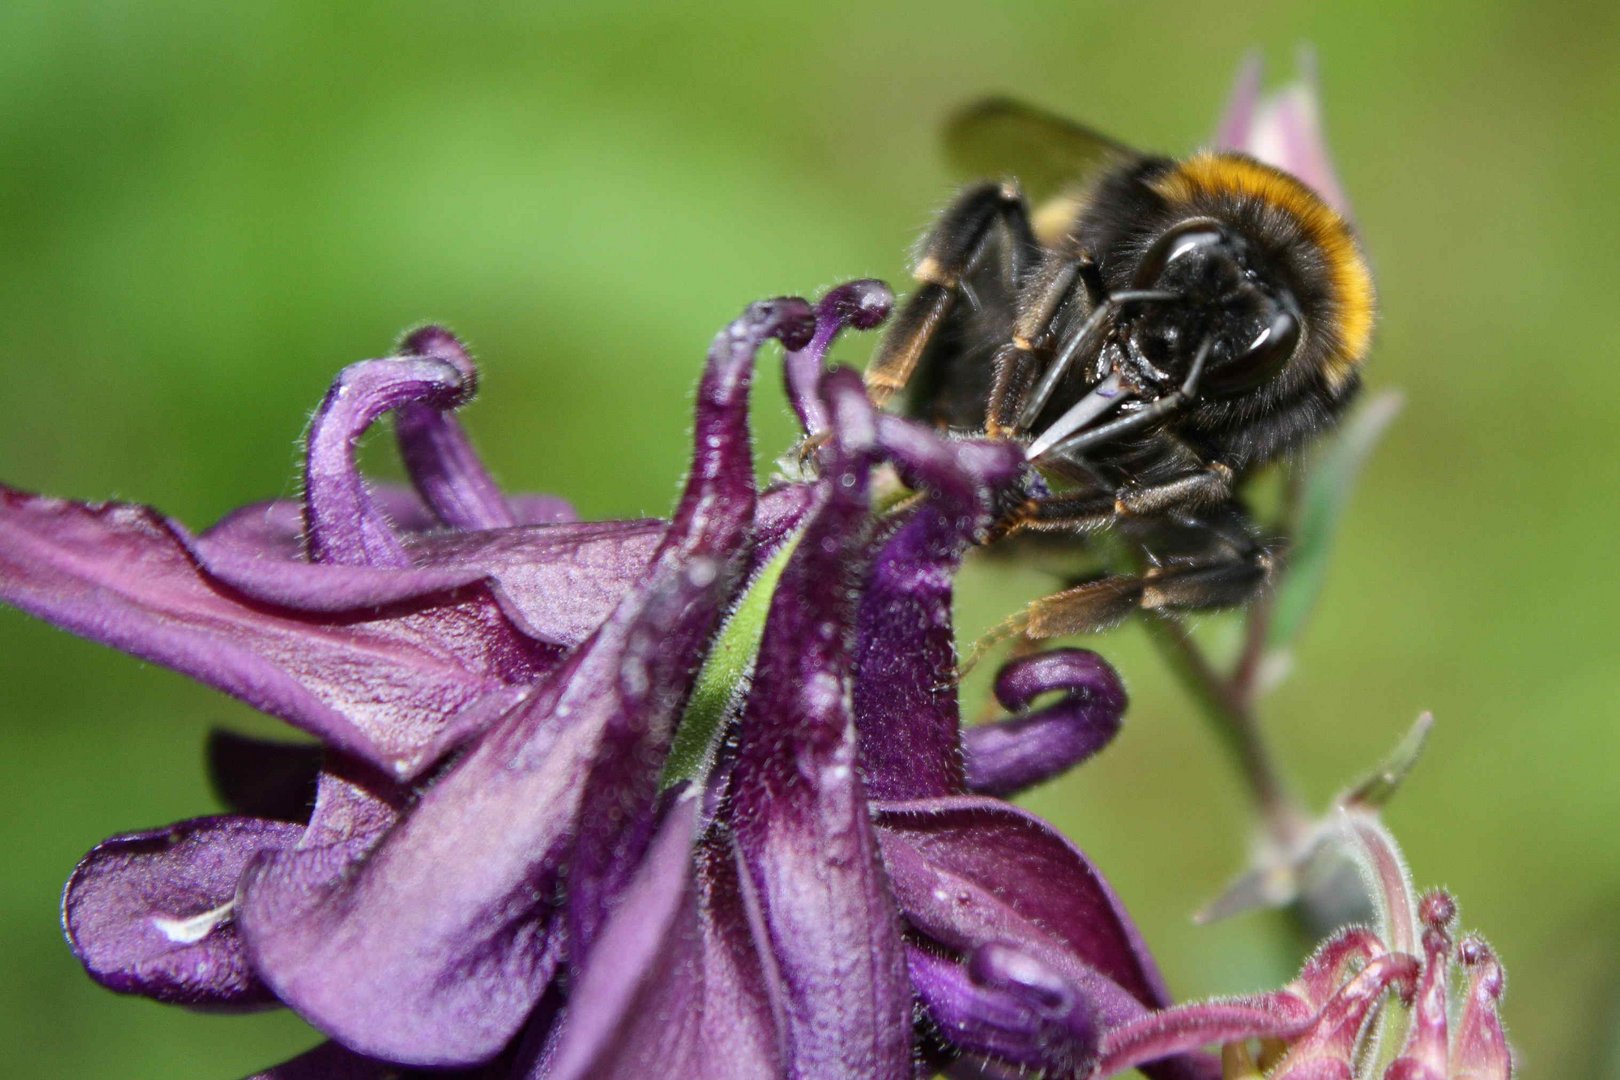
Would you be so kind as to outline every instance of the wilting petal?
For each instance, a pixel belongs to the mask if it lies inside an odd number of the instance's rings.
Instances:
[[[159,830],[114,837],[99,844],[79,863],[64,891],[62,919],[70,944],[90,975],[107,988],[172,1003],[218,1007],[257,1007],[273,1003],[274,999],[249,968],[234,922],[233,909],[238,880],[245,866],[261,852],[290,848],[304,832],[302,824],[237,817],[213,817],[187,821]]]
[[[248,602],[203,571],[182,528],[147,508],[123,504],[85,505],[0,488],[0,599],[59,626],[192,676],[388,770],[411,771],[422,766],[421,751],[457,713],[526,686],[557,654],[513,631],[492,598],[478,588],[446,594],[432,593],[403,607],[356,611],[343,618],[316,619]],[[334,573],[376,573],[332,567]]]
[[[1349,1079],[1358,1040],[1370,1014],[1393,987],[1401,987],[1403,994],[1413,988],[1420,966],[1418,960],[1410,955],[1386,953],[1373,959],[1331,999],[1304,1034],[1293,1040],[1286,1055],[1278,1062],[1272,1075],[1281,1080],[1310,1080],[1342,1074]]]
[[[1014,660],[1001,668],[994,687],[999,702],[1014,715],[996,722],[967,728],[963,733],[968,788],[977,793],[1008,797],[1053,777],[1082,762],[1106,745],[1118,733],[1127,700],[1122,682],[1110,666],[1097,654],[1079,649],[1060,649]],[[1025,712],[1036,699],[1057,691],[1065,696],[1042,708]]]
[[[639,873],[612,914],[570,998],[559,1043],[531,1075],[549,1080],[586,1080],[654,1076],[752,1080],[783,1075],[774,1013],[779,992],[752,936],[730,845],[720,840],[693,850],[700,799],[688,796],[671,807]]]
[[[699,395],[692,475],[648,575],[554,677],[433,785],[358,871],[332,883],[303,860],[265,860],[243,883],[242,922],[258,968],[280,996],[316,1025],[362,1052],[400,1062],[428,1065],[474,1064],[498,1052],[533,1008],[560,957],[550,906],[574,846],[635,812],[635,799],[654,795],[660,756],[638,750],[667,735],[747,555],[746,536],[754,505],[746,400],[754,353],[767,336],[795,333],[808,321],[808,305],[785,302],[757,306],[717,339]],[[605,806],[581,838],[581,810],[587,793],[610,802],[622,793],[629,805]]]
[[[778,585],[759,649],[751,693],[740,720],[730,816],[761,920],[784,990],[786,1075],[804,1078],[910,1078],[911,1004],[900,944],[898,919],[878,861],[859,771],[850,706],[850,642],[855,614],[850,588],[869,511],[866,485],[875,433],[860,379],[842,370],[824,380],[835,438],[820,487],[823,501],[810,518]]]
[[[912,983],[927,1014],[953,1046],[968,1054],[986,1055],[998,1062],[1060,1076],[1085,1075],[1096,1057],[1100,1028],[1088,1001],[1076,994],[1059,975],[1013,944],[993,943],[976,949],[966,965],[913,946],[907,952]]]

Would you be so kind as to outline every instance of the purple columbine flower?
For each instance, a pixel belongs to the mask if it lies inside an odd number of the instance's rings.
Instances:
[[[670,522],[572,523],[556,501],[505,499],[494,489],[449,413],[469,396],[474,374],[463,350],[442,330],[413,334],[400,356],[346,369],[309,431],[305,499],[241,510],[199,537],[144,507],[77,505],[8,491],[0,517],[0,597],[51,621],[190,673],[318,735],[323,750],[217,737],[210,756],[232,814],[109,839],[84,858],[63,896],[67,934],[91,975],[114,989],[212,1009],[285,1003],[334,1039],[266,1077],[383,1076],[414,1066],[483,1077],[638,1077],[653,1067],[719,1076],[910,1077],[919,1060],[987,1076],[1006,1068],[1084,1076],[1107,1033],[1171,1004],[1158,973],[1119,901],[1083,855],[1044,823],[997,799],[1093,754],[1116,732],[1125,698],[1115,675],[1092,654],[1064,649],[1011,663],[996,682],[1009,719],[962,733],[950,623],[951,580],[960,557],[1029,478],[1011,445],[953,439],[871,408],[853,372],[823,372],[825,351],[844,325],[875,326],[891,303],[880,284],[835,289],[816,310],[796,299],[756,305],[716,339],[698,395],[692,472]],[[772,336],[786,343],[793,404],[824,442],[815,479],[756,493],[746,409],[754,352]],[[354,437],[391,409],[417,494],[369,489],[353,466]],[[914,494],[890,512],[875,512],[870,483],[878,465],[890,465]],[[1209,1059],[1183,1054],[1152,1069],[1159,1076],[1212,1076]]]

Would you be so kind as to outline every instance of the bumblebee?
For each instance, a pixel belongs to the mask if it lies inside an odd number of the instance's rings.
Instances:
[[[868,393],[881,405],[903,389],[908,413],[952,430],[1018,440],[1035,469],[1028,499],[1006,511],[997,533],[1115,536],[1131,555],[1131,571],[1094,577],[1037,602],[1014,623],[1030,639],[1102,629],[1139,608],[1176,612],[1237,607],[1263,589],[1278,559],[1242,501],[1245,485],[1261,467],[1302,449],[1336,422],[1357,392],[1375,317],[1374,289],[1365,259],[1350,224],[1299,179],[1240,153],[1204,152],[1179,160],[1132,151],[1083,127],[1018,103],[991,100],[960,114],[946,133],[957,167],[994,179],[964,189],[924,239],[914,273],[918,284],[867,367]]]

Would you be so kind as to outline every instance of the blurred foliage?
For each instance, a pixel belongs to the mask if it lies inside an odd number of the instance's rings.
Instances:
[[[1612,182],[1620,149],[1620,8],[1440,0],[1422,5],[954,4],[541,5],[9,1],[0,7],[0,318],[5,321],[0,476],[35,490],[152,502],[199,526],[237,503],[294,491],[294,440],[333,371],[353,359],[385,353],[402,327],[439,318],[468,336],[485,363],[485,394],[467,420],[495,468],[513,487],[566,493],[590,516],[663,512],[680,475],[689,389],[709,335],[751,299],[870,274],[901,281],[908,246],[952,188],[935,152],[935,126],[951,105],[992,90],[1015,92],[1154,148],[1188,149],[1209,131],[1239,57],[1258,44],[1284,69],[1298,41],[1317,45],[1337,157],[1379,273],[1384,312],[1370,384],[1404,389],[1408,406],[1363,477],[1290,681],[1265,704],[1278,753],[1317,805],[1377,758],[1422,708],[1439,718],[1427,756],[1388,813],[1421,882],[1448,884],[1509,966],[1507,1017],[1531,1075],[1588,1075],[1614,1010],[1620,726],[1616,724],[1615,407],[1620,381],[1612,303],[1620,288]],[[0,822],[9,866],[0,881],[0,1036],[26,1076],[232,1077],[277,1060],[316,1038],[286,1014],[221,1019],[115,997],[90,984],[58,939],[58,889],[78,855],[105,835],[212,811],[199,759],[205,725],[276,726],[185,681],[6,613],[0,617]],[[1130,628],[1097,642],[1127,675],[1135,700],[1124,737],[1099,760],[1030,800],[1089,847],[1138,914],[1178,990],[1196,995],[1276,984],[1299,960],[1268,916],[1194,929],[1186,917],[1244,863],[1246,800],[1195,711]],[[972,572],[962,603],[968,626],[986,627],[1047,584],[1029,567],[983,566]],[[769,378],[761,390],[761,455],[783,447],[791,425]]]

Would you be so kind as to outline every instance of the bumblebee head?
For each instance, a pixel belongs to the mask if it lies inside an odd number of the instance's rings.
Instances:
[[[1218,397],[1242,393],[1260,386],[1281,372],[1301,346],[1304,320],[1294,291],[1241,234],[1217,220],[1200,217],[1182,221],[1162,233],[1147,250],[1136,271],[1133,289],[1159,293],[1164,299],[1135,318],[1126,331],[1127,355],[1139,378],[1163,388],[1182,382],[1200,351],[1206,356],[1199,392]]]
[[[1205,398],[1228,398],[1272,386],[1282,389],[1310,379],[1336,394],[1350,385],[1370,343],[1375,305],[1370,273],[1349,224],[1308,187],[1288,174],[1236,153],[1203,153],[1173,164],[1147,181],[1159,204],[1154,227],[1136,241],[1130,285],[1167,298],[1142,310],[1127,332],[1127,356],[1143,380],[1162,386],[1182,379],[1202,349],[1207,357],[1199,394]]]

